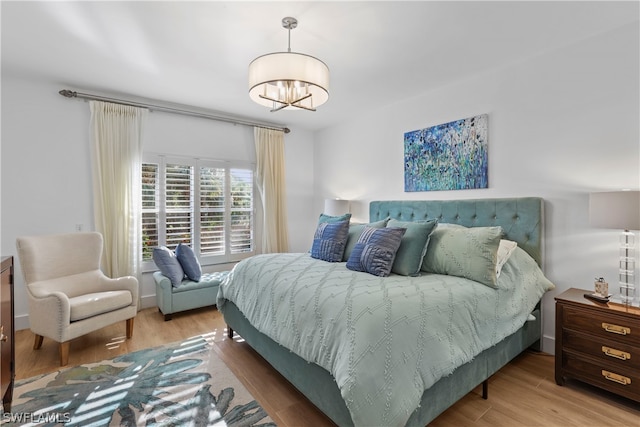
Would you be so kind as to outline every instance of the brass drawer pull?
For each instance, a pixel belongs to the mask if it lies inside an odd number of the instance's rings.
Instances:
[[[602,374],[606,379],[620,384],[625,386],[631,384],[631,379],[627,377],[604,370],[601,370]]]
[[[602,351],[605,355],[622,360],[628,360],[632,357],[630,353],[619,350],[604,346],[602,346]]]
[[[630,335],[631,333],[631,328],[607,323],[602,323],[602,327],[605,331],[621,335]]]

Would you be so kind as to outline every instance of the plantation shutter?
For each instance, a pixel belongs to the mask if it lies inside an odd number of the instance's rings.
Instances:
[[[231,185],[231,226],[230,253],[235,254],[253,251],[253,190],[254,186],[253,179],[253,171],[249,169],[230,169]]]
[[[166,199],[166,246],[173,250],[181,243],[191,246],[192,242],[193,218],[193,167],[188,165],[171,164],[167,164],[165,177]]]
[[[225,176],[225,168],[208,167],[204,166],[200,168],[200,253],[206,255],[217,255],[225,253]]]
[[[158,246],[159,214],[159,209],[160,205],[159,200],[159,165],[152,163],[142,163],[142,260],[152,260],[153,248]]]

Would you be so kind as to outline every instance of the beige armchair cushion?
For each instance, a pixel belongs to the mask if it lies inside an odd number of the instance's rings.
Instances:
[[[72,322],[92,317],[101,314],[116,310],[131,305],[131,293],[127,291],[110,291],[106,292],[92,293],[68,299],[70,300],[70,321]]]

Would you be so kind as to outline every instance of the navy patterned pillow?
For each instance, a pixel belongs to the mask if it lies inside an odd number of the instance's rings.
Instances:
[[[330,262],[341,262],[345,248],[349,230],[349,220],[344,221],[332,222],[323,222],[319,224],[315,233],[311,251],[311,257]]]
[[[406,231],[406,228],[395,227],[391,228],[373,228],[366,225],[358,241],[352,251],[346,265],[348,269],[365,272],[378,276],[385,277],[389,275],[399,247],[400,247],[402,237]]]

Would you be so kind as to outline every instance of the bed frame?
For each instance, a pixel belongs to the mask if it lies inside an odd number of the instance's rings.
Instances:
[[[374,201],[370,203],[370,222],[377,221],[389,217],[404,221],[416,221],[436,218],[443,223],[454,223],[470,227],[477,226],[502,226],[507,239],[516,241],[520,247],[532,256],[542,268],[543,263],[544,211],[544,201],[540,198],[528,197],[524,198],[512,198],[432,201]],[[533,313],[535,320],[526,321],[523,327],[496,345],[482,352],[470,362],[458,368],[450,375],[441,379],[423,394],[420,405],[409,418],[407,426],[424,426],[482,383],[485,396],[487,379],[527,348],[532,347],[539,351],[542,328],[540,302]],[[255,329],[233,303],[228,301],[225,305],[224,317],[232,337],[234,330],[253,348],[324,413],[339,426],[352,426],[353,422],[334,379],[328,371],[317,365],[306,361],[275,342]]]

